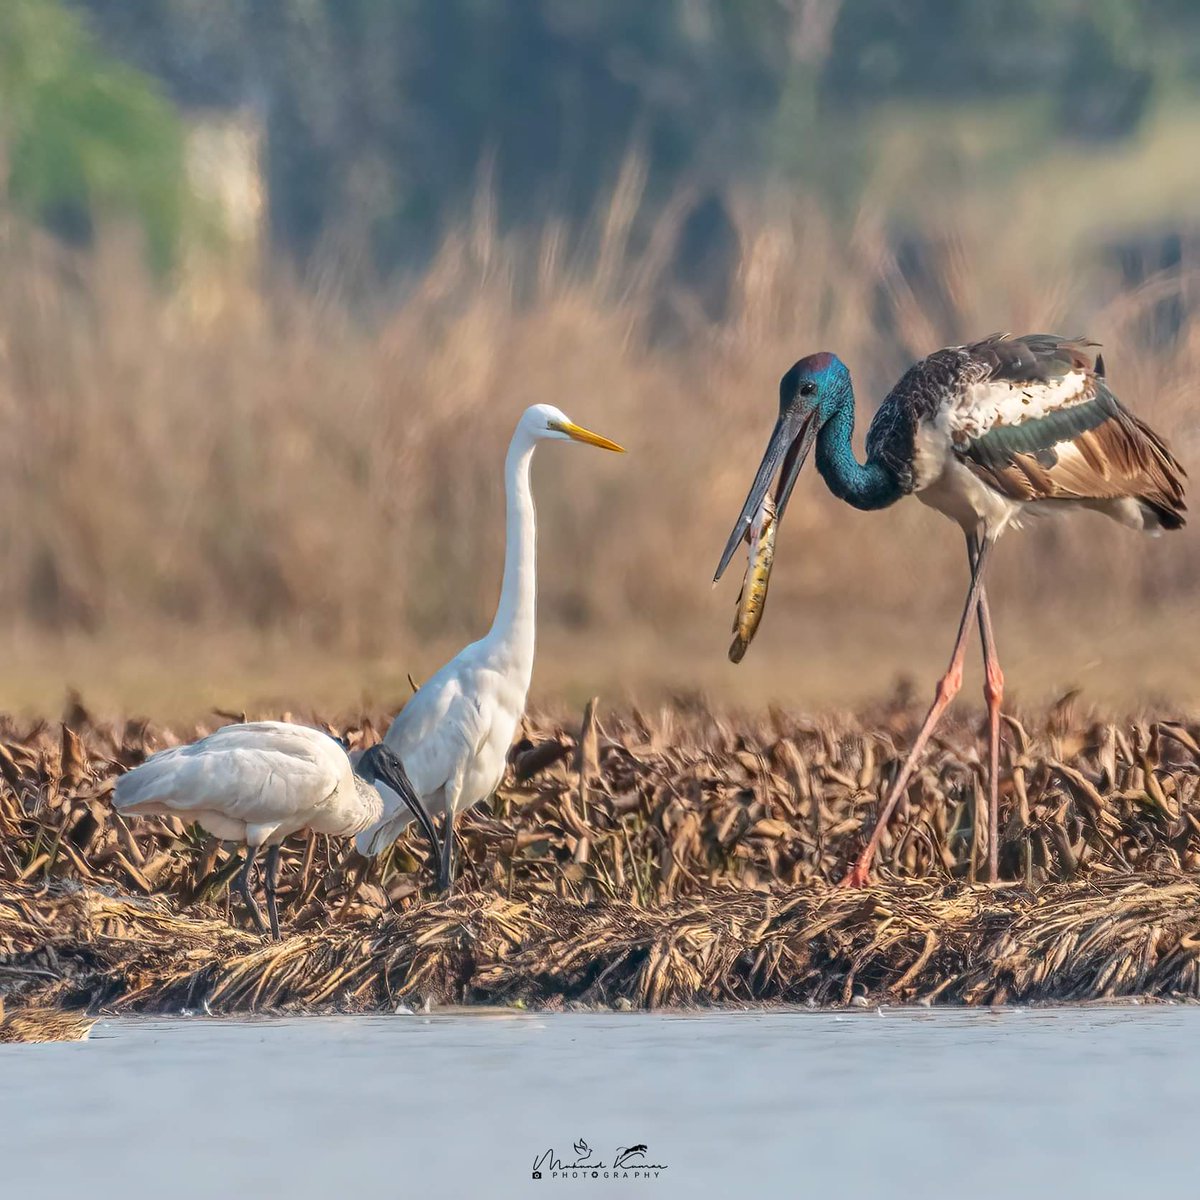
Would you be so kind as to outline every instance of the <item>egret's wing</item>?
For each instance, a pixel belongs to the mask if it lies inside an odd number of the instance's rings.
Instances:
[[[393,721],[383,740],[399,758],[417,794],[429,796],[461,774],[462,766],[477,754],[490,733],[493,696],[485,681],[462,673],[450,673],[443,669],[418,691]]]
[[[392,722],[383,741],[400,761],[418,796],[427,800],[460,775],[466,765],[479,753],[491,730],[490,710],[494,702],[487,682],[467,673],[458,660],[454,660],[423,685]],[[409,809],[389,786],[378,787],[386,807],[380,822],[355,840],[361,854],[377,855],[399,836],[412,819]]]
[[[186,817],[189,812],[214,811],[249,824],[263,825],[287,822],[321,802],[336,787],[349,762],[337,743],[320,731],[274,722],[227,727],[193,744],[161,751],[117,781],[113,805],[121,812],[171,811]]]

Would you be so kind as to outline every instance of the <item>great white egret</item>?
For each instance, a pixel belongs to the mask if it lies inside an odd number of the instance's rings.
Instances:
[[[506,548],[500,599],[491,629],[484,638],[468,646],[424,683],[392,722],[383,742],[398,756],[418,796],[431,814],[444,813],[439,884],[448,891],[452,883],[454,817],[456,812],[489,798],[502,780],[509,749],[525,706],[534,660],[536,592],[536,521],[530,483],[531,460],[538,442],[570,440],[621,453],[624,448],[573,423],[559,408],[534,404],[520,418],[505,458]],[[357,836],[358,849],[365,854],[379,854],[412,821],[410,813],[392,805],[378,826]]]
[[[196,822],[216,837],[248,846],[237,884],[258,931],[266,932],[251,889],[251,868],[261,846],[269,846],[264,881],[271,932],[276,939],[280,938],[276,894],[280,842],[302,829],[342,837],[352,836],[374,825],[390,807],[411,806],[437,853],[437,837],[432,823],[391,751],[374,747],[362,754],[357,775],[346,750],[336,739],[319,730],[287,722],[267,721],[226,726],[194,743],[160,751],[117,780],[113,804],[122,815],[169,815]]]

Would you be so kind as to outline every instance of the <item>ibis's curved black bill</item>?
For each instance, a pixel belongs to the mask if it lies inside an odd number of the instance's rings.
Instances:
[[[354,769],[368,783],[374,785],[377,781],[382,782],[396,792],[414,815],[431,844],[436,861],[440,861],[441,856],[440,841],[429,813],[416,793],[399,757],[383,741],[365,749]]]
[[[746,500],[729,538],[714,577],[714,583],[720,579],[741,542],[745,537],[775,475],[779,472],[779,481],[776,493],[777,520],[781,521],[797,477],[816,439],[818,424],[815,412],[802,413],[794,410],[782,412],[778,419]]]

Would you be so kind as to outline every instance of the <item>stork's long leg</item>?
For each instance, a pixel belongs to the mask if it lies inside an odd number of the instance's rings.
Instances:
[[[842,886],[863,887],[867,885],[870,871],[879,843],[891,814],[911,779],[918,758],[942,715],[960,689],[966,643],[982,592],[984,574],[992,543],[985,539],[973,564],[971,581],[954,648],[947,671],[938,683],[933,703],[886,800],[868,844],[842,882]]]
[[[236,885],[250,914],[256,929],[261,934],[268,932],[253,894],[252,883],[252,869],[259,847],[247,845],[245,861],[238,875]]]
[[[978,604],[978,615],[985,671],[984,692],[989,714],[989,792],[988,796],[989,848],[988,875],[990,883],[998,882],[999,834],[999,802],[1000,715],[1004,691],[1004,678],[998,658],[986,591],[981,586]],[[978,541],[972,534],[967,536],[969,561],[974,572]]]
[[[274,844],[268,849],[264,879],[264,885],[270,926],[273,937],[276,941],[281,940],[277,903],[276,888],[280,859],[280,844]]]

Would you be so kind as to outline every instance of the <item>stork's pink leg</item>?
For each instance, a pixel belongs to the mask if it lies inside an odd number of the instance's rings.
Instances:
[[[1001,707],[1004,691],[1004,676],[998,659],[986,593],[981,590],[978,609],[985,670],[984,692],[989,714],[989,860],[988,869],[990,882],[995,883],[998,879],[999,837],[999,792],[1000,728]]]
[[[914,771],[917,760],[941,717],[961,687],[963,664],[967,639],[983,590],[983,577],[992,542],[985,540],[972,565],[972,577],[955,644],[947,671],[938,683],[933,703],[890,791],[867,845],[841,883],[844,887],[863,887],[867,885],[877,848],[892,812],[904,793]]]

